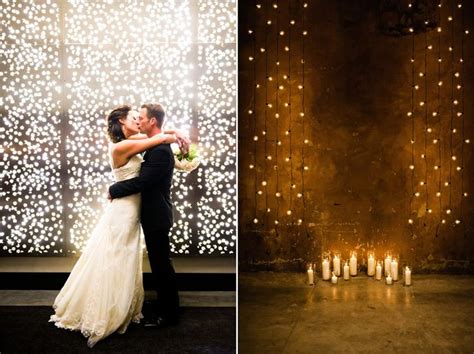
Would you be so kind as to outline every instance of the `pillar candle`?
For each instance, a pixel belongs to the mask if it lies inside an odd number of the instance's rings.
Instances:
[[[386,278],[386,284],[388,285],[392,285],[392,278],[390,274],[388,274],[388,276]]]
[[[352,276],[356,276],[357,274],[357,257],[355,253],[353,253],[350,259],[350,275]]]
[[[338,280],[338,277],[334,274],[336,273],[332,272],[332,276],[331,280],[332,284],[337,284]]]
[[[346,262],[344,266],[343,273],[344,271],[343,278],[344,276],[344,280],[349,280],[350,275],[350,271],[348,263]]]
[[[341,270],[340,257],[337,255],[335,255],[333,261],[333,267],[334,273],[336,276],[340,276],[341,274]]]
[[[391,275],[393,279],[393,281],[398,281],[398,261],[395,259],[394,258],[391,262]]]
[[[323,280],[329,280],[330,278],[329,260],[326,258],[324,258],[322,264],[322,276]]]
[[[368,258],[368,265],[367,272],[368,276],[373,276],[375,273],[375,260],[373,255],[371,253]]]
[[[381,280],[382,274],[382,266],[381,262],[377,262],[376,271],[376,280]]]
[[[308,281],[309,285],[313,285],[314,283],[314,272],[311,265],[310,265],[308,270],[307,273],[308,277]]]
[[[390,272],[391,268],[391,264],[392,258],[390,255],[387,255],[385,259],[384,268],[384,275],[387,276]]]
[[[411,271],[408,266],[407,268],[406,266],[405,271],[405,286],[410,286],[411,284]]]

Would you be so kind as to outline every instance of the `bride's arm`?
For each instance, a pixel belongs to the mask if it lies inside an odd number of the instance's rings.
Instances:
[[[127,139],[120,142],[115,145],[113,152],[114,157],[118,159],[123,158],[129,158],[132,156],[147,150],[154,146],[162,144],[170,144],[176,142],[177,140],[176,136],[172,134],[158,134],[152,137],[143,139]]]

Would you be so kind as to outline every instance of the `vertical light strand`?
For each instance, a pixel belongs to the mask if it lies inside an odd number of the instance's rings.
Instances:
[[[437,138],[433,140],[433,143],[438,145],[438,163],[435,167],[438,171],[438,190],[436,196],[438,197],[439,205],[438,222],[436,230],[436,236],[440,235],[439,234],[439,228],[442,221],[443,212],[442,205],[441,187],[442,185],[442,163],[441,134],[443,130],[442,126],[441,105],[441,89],[442,85],[441,76],[441,64],[442,60],[441,53],[441,42],[442,22],[441,9],[442,5],[441,0],[438,4],[438,25],[437,29],[438,37],[438,46],[437,69],[437,110],[432,114],[436,114],[438,118]]]
[[[459,222],[462,222],[463,226],[463,232],[465,235],[466,229],[466,225],[463,214],[464,210],[463,206],[465,194],[464,189],[464,151],[465,137],[464,106],[464,36],[470,33],[465,29],[464,12],[462,0],[459,5],[461,13],[461,55],[460,59],[461,73],[461,81],[458,87],[461,91],[461,109],[458,115],[460,114],[461,122],[461,138],[462,136],[461,145],[461,190],[460,213],[460,218]]]
[[[427,66],[428,42],[428,21],[425,21],[425,32],[424,55],[424,66],[423,70],[424,86],[424,97],[423,101],[424,111],[424,151],[423,156],[425,167],[425,174],[423,183],[425,188],[425,212],[430,214],[431,210],[429,207],[428,179],[428,166],[427,145],[428,137],[427,135],[429,130],[428,121],[428,79]]]
[[[269,105],[268,100],[268,81],[271,80],[268,71],[268,31],[269,30],[265,29],[265,40],[264,44],[265,62],[265,98],[264,121],[264,131],[262,132],[264,140],[264,154],[265,158],[264,163],[264,174],[262,184],[265,190],[265,211],[268,207],[268,192],[266,187],[267,181],[266,169],[267,163],[270,159],[269,155],[267,155],[267,118]],[[268,0],[265,0],[265,5],[264,20],[267,21],[268,17]],[[265,214],[265,220],[269,220],[267,214]]]
[[[278,193],[280,189],[279,173],[278,158],[278,149],[281,144],[279,136],[279,116],[280,118],[279,109],[279,91],[283,86],[280,87],[279,74],[279,35],[283,36],[285,32],[279,30],[279,15],[280,13],[278,5],[278,0],[276,0],[275,8],[276,8],[276,65],[276,98],[275,96],[276,104],[275,123],[276,133],[275,137],[276,141],[275,153],[276,179],[276,189],[275,193]],[[279,220],[279,214],[280,204],[279,199],[280,198],[276,197],[276,220]],[[278,228],[275,229],[278,235]]]
[[[412,217],[413,211],[413,200],[415,196],[415,186],[414,184],[415,172],[415,117],[414,113],[415,85],[415,38],[414,29],[410,28],[412,44],[411,47],[411,60],[410,58],[411,66],[411,108],[407,115],[411,118],[411,138],[410,142],[411,146],[411,163],[409,167],[411,171],[411,194],[409,204],[409,217],[408,221],[410,226],[410,235],[413,239],[414,234],[414,230],[413,225],[414,221]],[[411,7],[411,4],[408,6]]]
[[[257,216],[258,210],[258,200],[257,196],[258,190],[257,161],[257,143],[258,139],[257,122],[256,114],[257,100],[257,70],[256,66],[257,46],[257,39],[256,35],[257,23],[257,0],[254,0],[254,18],[253,29],[249,29],[249,35],[253,35],[253,55],[248,59],[253,62],[253,109],[249,112],[253,119],[253,123],[254,139],[253,137],[254,145],[253,164],[250,165],[249,168],[254,170],[254,221],[253,219],[254,224],[258,224],[258,220]]]
[[[305,145],[309,143],[305,135],[305,117],[306,113],[305,106],[305,36],[307,35],[307,31],[305,27],[305,15],[307,6],[307,2],[303,4],[302,23],[302,56],[301,60],[302,68],[302,76],[301,93],[302,99],[302,120],[303,142],[301,150],[302,161],[301,170],[301,181],[302,179],[301,194],[302,202],[303,206],[302,217],[298,223],[300,224],[304,223],[304,234],[307,235],[306,210],[305,180]]]
[[[449,192],[448,190],[449,196],[448,208],[445,212],[449,215],[452,211],[452,163],[455,158],[455,155],[453,155],[453,134],[454,124],[453,120],[454,114],[454,109],[453,105],[454,97],[454,86],[455,68],[454,45],[455,41],[454,39],[455,35],[454,18],[454,9],[455,5],[454,0],[451,0],[451,15],[448,19],[451,23],[451,44],[449,48],[451,52],[451,96],[450,105],[451,109],[450,120],[450,147],[449,170],[449,179],[448,184]]]
[[[294,188],[293,171],[293,165],[292,142],[292,117],[291,96],[292,94],[291,81],[291,27],[295,22],[291,18],[291,1],[288,1],[288,15],[290,19],[288,27],[288,44],[287,48],[288,54],[288,75],[287,79],[288,83],[288,107],[289,123],[288,127],[289,137],[289,143],[290,165],[290,179],[289,200],[289,204],[287,212],[287,215],[290,216],[290,222],[292,225],[292,214],[293,196],[292,189]]]

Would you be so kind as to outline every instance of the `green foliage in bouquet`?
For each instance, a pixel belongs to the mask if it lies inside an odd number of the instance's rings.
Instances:
[[[177,159],[180,161],[182,161],[184,159],[188,161],[192,161],[193,160],[198,156],[197,145],[195,144],[191,144],[189,148],[189,150],[187,154],[181,154],[183,153],[179,150],[176,155]]]

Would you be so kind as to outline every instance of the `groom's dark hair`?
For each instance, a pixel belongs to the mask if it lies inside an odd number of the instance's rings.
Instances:
[[[157,126],[160,130],[161,129],[164,121],[165,116],[165,112],[163,107],[159,104],[146,103],[141,106],[141,108],[146,108],[147,110],[147,116],[149,119],[154,118],[157,120]]]

